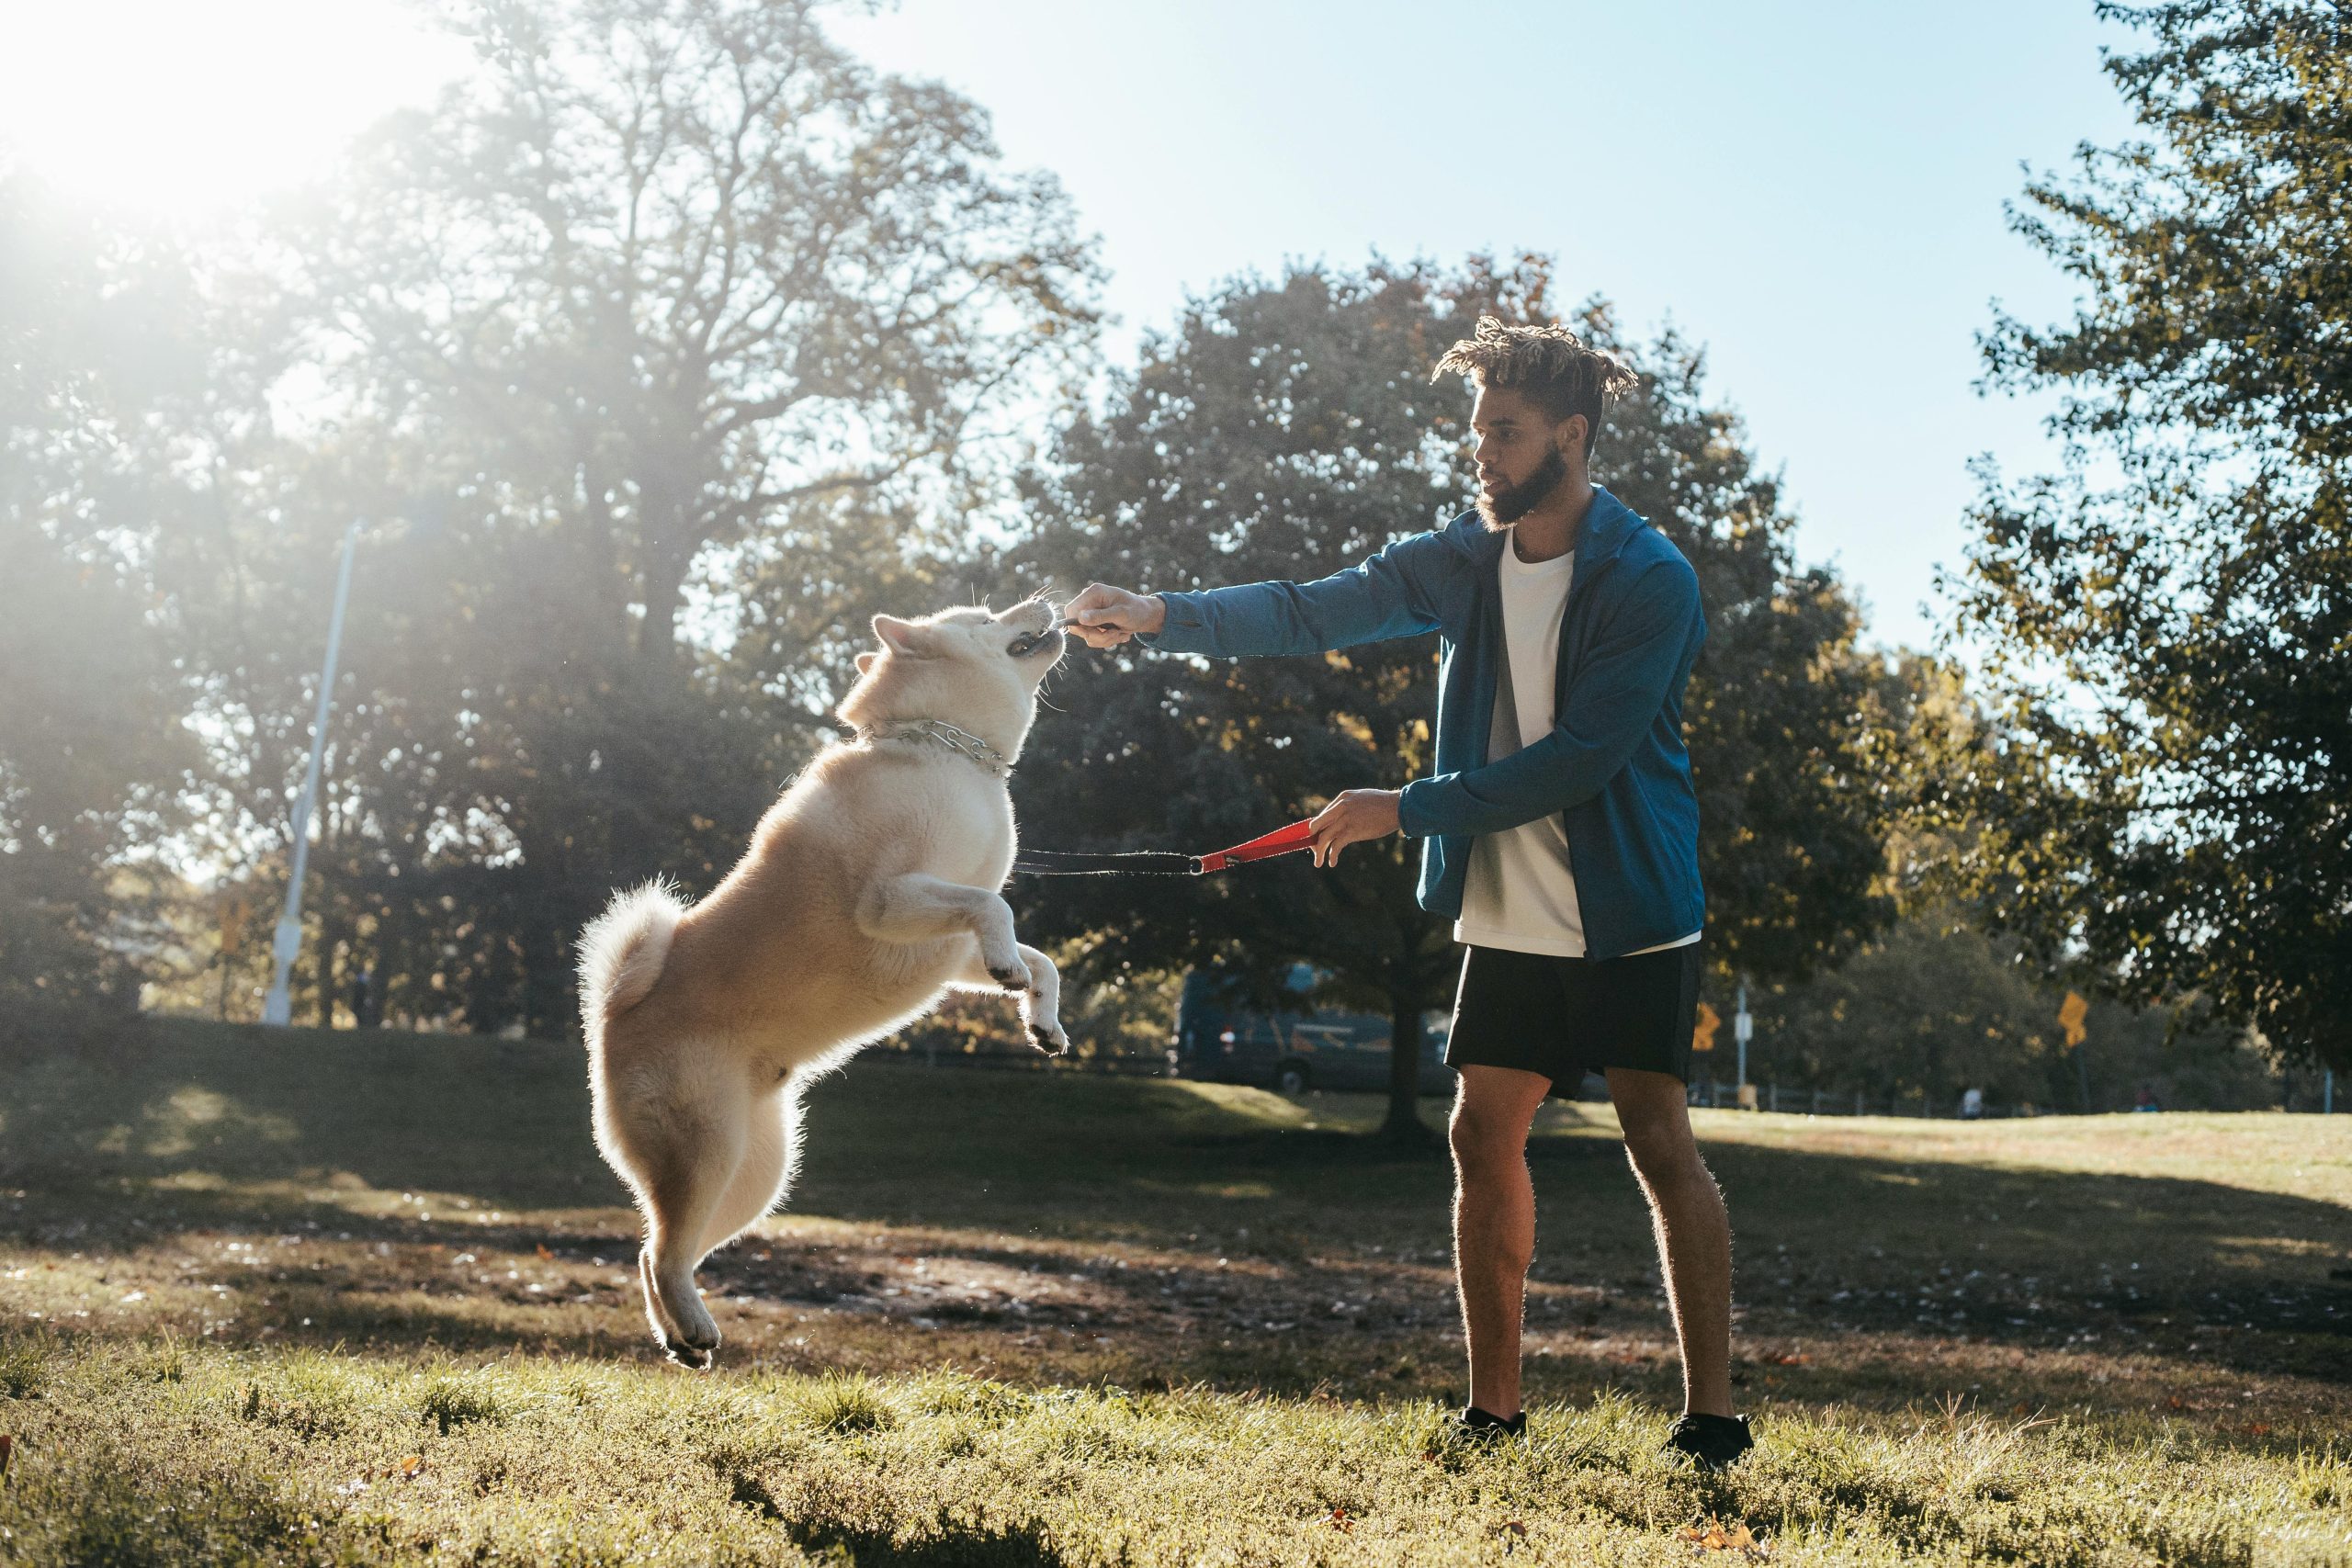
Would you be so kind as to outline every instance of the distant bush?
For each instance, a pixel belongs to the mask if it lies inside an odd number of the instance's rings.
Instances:
[[[2193,1016],[2093,999],[2086,1016],[2082,1063],[2066,1045],[2058,1015],[2068,987],[2046,980],[2019,958],[2015,945],[1989,937],[1947,910],[1929,909],[1905,918],[1836,970],[1803,983],[1750,991],[1757,1032],[1748,1055],[1750,1080],[1849,1096],[1860,1090],[1875,1100],[1925,1094],[1946,1110],[1972,1086],[1996,1103],[2098,1111],[2131,1110],[2144,1088],[2167,1110],[2272,1109],[2281,1103],[2283,1082],[2268,1055],[2237,1032],[2199,1024]],[[1730,1031],[1726,1021],[1717,1039],[1716,1066],[1727,1077]],[[1727,998],[1710,997],[1727,1020]]]

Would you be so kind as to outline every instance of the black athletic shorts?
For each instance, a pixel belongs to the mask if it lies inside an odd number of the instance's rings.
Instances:
[[[1487,947],[1470,947],[1464,964],[1446,1055],[1450,1066],[1491,1066],[1532,1072],[1552,1078],[1554,1096],[1573,1097],[1584,1074],[1618,1066],[1666,1073],[1688,1083],[1703,943],[1696,942],[1668,950],[1604,960],[1537,954]]]

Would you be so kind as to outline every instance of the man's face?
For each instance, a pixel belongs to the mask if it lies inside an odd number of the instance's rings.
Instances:
[[[1555,423],[1516,389],[1481,387],[1474,407],[1472,423],[1479,482],[1478,511],[1490,527],[1507,526],[1541,503],[1570,477],[1571,468],[1581,464],[1583,426],[1581,415]]]

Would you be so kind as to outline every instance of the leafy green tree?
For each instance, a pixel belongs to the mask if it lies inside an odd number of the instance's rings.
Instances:
[[[1828,1111],[1852,1110],[1859,1093],[1868,1108],[1954,1114],[1961,1093],[1973,1086],[2005,1111],[2027,1104],[2064,1111],[2127,1111],[2145,1088],[2165,1109],[2266,1109],[2278,1105],[2281,1085],[2270,1064],[2241,1037],[2168,1010],[2096,1003],[2087,1010],[2082,1044],[2069,1048],[2059,1018],[2068,986],[2023,961],[2014,940],[1988,935],[1966,908],[1928,900],[1895,921],[1834,970],[1752,993],[1758,1036],[1749,1057],[1751,1079],[1779,1086],[1781,1110],[1804,1110],[1811,1091],[1824,1091]],[[1718,1044],[1717,1072],[1729,1077],[1727,1032]]]
[[[107,231],[0,161],[0,1022],[55,1018],[52,1003],[137,1000],[137,974],[122,959],[142,911],[114,874],[136,842],[177,820],[176,785],[196,758],[177,723],[182,688],[152,624],[134,541],[136,525],[159,497],[151,425],[156,407],[192,375],[200,358],[175,330],[187,277],[172,248]]]
[[[1918,1098],[1921,1106],[1950,1115],[1963,1089],[1975,1086],[1996,1102],[2076,1107],[2056,1013],[2059,997],[2041,998],[2031,976],[1967,922],[1940,908],[1900,920],[1834,973],[1756,1000],[1759,1029],[1750,1076],[1787,1087],[1860,1094],[1882,1108]]]
[[[1474,488],[1465,453],[1469,400],[1458,386],[1432,386],[1430,365],[1484,310],[1516,320],[1549,319],[1550,268],[1532,257],[1505,269],[1476,260],[1461,271],[1376,265],[1360,276],[1299,269],[1272,284],[1243,279],[1192,305],[1170,334],[1150,340],[1102,416],[1077,422],[1033,487],[1034,531],[999,563],[1008,586],[1103,581],[1150,591],[1319,576],[1354,564],[1397,536],[1442,524]],[[1888,700],[1883,668],[1857,649],[1858,617],[1833,577],[1793,568],[1775,486],[1754,468],[1735,416],[1703,403],[1702,357],[1670,336],[1633,352],[1644,386],[1613,412],[1599,438],[1595,476],[1672,536],[1698,568],[1713,631],[1687,704],[1718,954],[1762,975],[1800,974],[1848,949],[1886,917],[1878,880],[1895,787],[1882,775]],[[1209,848],[1267,831],[1346,787],[1398,787],[1429,767],[1435,684],[1433,637],[1361,647],[1318,659],[1220,661],[1074,651],[1015,784],[1030,840],[1055,848]],[[1088,945],[1082,978],[1221,961],[1267,992],[1288,964],[1304,959],[1331,974],[1330,998],[1389,1014],[1396,1047],[1389,1129],[1405,1135],[1419,1128],[1410,1077],[1426,1010],[1448,1004],[1458,963],[1449,926],[1413,901],[1416,844],[1397,839],[1351,849],[1331,873],[1290,859],[1199,882],[1068,879],[1018,888],[1030,929]],[[1589,306],[1578,325],[1599,343],[1626,350],[1605,310]]]
[[[2148,47],[2108,62],[2143,134],[2115,148],[2083,148],[2074,177],[2033,182],[2014,225],[2083,288],[2074,319],[2045,329],[2002,317],[1984,343],[1990,383],[2013,391],[2057,390],[2061,470],[2015,484],[1987,469],[1958,607],[2004,724],[1996,750],[1953,782],[1952,806],[1982,830],[1970,857],[1983,909],[2051,961],[2081,959],[2112,992],[2145,1002],[2196,995],[2290,1054],[2352,1066],[2352,254],[2345,246],[2344,192],[2352,157],[2352,11],[2316,0],[2181,0],[2154,6],[2100,5],[2100,16],[2141,28]]]
[[[1091,333],[1093,265],[1052,178],[1002,171],[981,109],[938,85],[875,73],[831,43],[820,27],[823,0],[483,0],[458,10],[481,68],[429,113],[395,118],[362,145],[345,177],[287,230],[322,348],[353,407],[443,440],[479,431],[442,468],[465,509],[487,503],[522,524],[562,521],[578,560],[579,615],[655,668],[684,660],[698,597],[731,586],[731,573],[696,579],[742,546],[768,543],[843,492],[958,499],[1026,394],[1052,387]]]
[[[335,539],[351,515],[374,520],[360,556],[313,861],[317,1009],[368,965],[392,1013],[560,1032],[571,1026],[571,939],[616,885],[663,870],[705,886],[725,872],[774,790],[827,731],[824,701],[875,609],[929,604],[971,512],[1004,499],[1022,412],[1054,395],[1091,341],[1093,265],[1051,179],[1004,171],[978,108],[940,87],[874,73],[828,40],[817,0],[489,0],[452,11],[481,64],[429,111],[395,117],[362,141],[337,179],[276,214],[258,254],[219,268],[211,302],[247,320],[214,343],[228,367],[249,333],[287,349],[250,375],[308,410],[300,425],[255,432],[210,490],[217,510],[158,550],[167,592],[204,672],[202,723],[217,743],[213,836],[231,851],[272,843],[301,759]]]

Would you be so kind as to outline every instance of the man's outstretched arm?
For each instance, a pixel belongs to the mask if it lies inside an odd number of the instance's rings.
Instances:
[[[1099,583],[1091,584],[1066,605],[1063,618],[1090,647],[1106,649],[1139,637],[1158,650],[1235,657],[1310,653],[1425,632],[1439,627],[1438,578],[1450,547],[1436,535],[1424,533],[1398,541],[1357,567],[1307,582],[1266,581],[1193,592],[1140,594]]]

